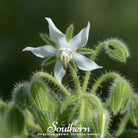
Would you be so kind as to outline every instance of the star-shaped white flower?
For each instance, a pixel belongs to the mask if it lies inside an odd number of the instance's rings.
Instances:
[[[48,22],[49,26],[50,38],[55,42],[56,46],[57,47],[54,47],[50,45],[46,45],[39,47],[35,48],[31,47],[27,47],[22,50],[25,51],[30,51],[35,55],[38,57],[42,58],[56,56],[57,58],[54,70],[54,75],[57,81],[61,84],[62,79],[64,76],[65,75],[67,66],[69,61],[73,60],[75,62],[79,69],[86,71],[94,70],[95,69],[101,68],[102,67],[97,65],[97,64],[81,54],[76,52],[77,49],[84,47],[87,43],[89,34],[90,25],[89,21],[87,27],[83,29],[75,36],[69,41],[67,43],[66,39],[66,35],[64,34],[59,30],[57,28],[54,24],[52,20],[49,18],[45,18]]]

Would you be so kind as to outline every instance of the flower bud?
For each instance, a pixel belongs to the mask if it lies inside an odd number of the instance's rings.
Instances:
[[[14,90],[13,95],[15,103],[20,107],[20,109],[24,110],[24,109],[28,107],[32,104],[31,99],[28,94],[28,85],[26,84],[21,84],[17,85],[17,86]]]
[[[95,112],[94,111],[93,118],[93,122],[96,132],[100,134],[100,138],[103,138],[105,135],[108,127],[109,121],[109,116],[107,112],[103,110],[104,111],[99,110]]]
[[[138,95],[136,94],[132,94],[132,97],[130,107],[130,114],[131,122],[136,126],[138,126]]]
[[[125,62],[127,57],[129,57],[129,52],[126,45],[124,43],[117,39],[110,39],[112,40],[105,41],[106,45],[105,47],[107,54],[113,58],[122,62]]]
[[[123,79],[118,79],[120,80],[115,80],[115,81],[111,89],[110,88],[111,94],[111,108],[115,116],[121,109],[121,113],[124,113],[127,107],[129,101],[130,91],[130,87],[127,81]]]
[[[37,108],[41,110],[45,110],[47,106],[47,101],[48,101],[46,93],[46,90],[44,84],[40,81],[33,81],[30,88],[30,94],[33,102]]]
[[[12,107],[8,112],[6,120],[6,124],[9,134],[10,132],[11,137],[21,137],[22,135],[23,129],[24,131],[25,122],[24,117],[21,111],[16,107]]]
[[[0,100],[0,115],[3,115],[6,109],[8,109],[7,104],[6,106],[6,102],[5,104],[4,102]]]

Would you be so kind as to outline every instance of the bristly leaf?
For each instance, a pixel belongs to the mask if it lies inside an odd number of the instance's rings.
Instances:
[[[94,51],[90,49],[84,48],[80,48],[79,50],[78,48],[76,52],[81,53],[85,53],[90,54],[94,53]]]
[[[76,70],[76,67],[73,61],[68,62],[70,63],[71,67],[75,70]]]
[[[73,25],[70,25],[67,31],[66,37],[66,41],[69,42],[71,38],[73,29]]]
[[[50,57],[43,62],[42,65],[43,66],[48,64],[56,60],[57,59],[56,56],[51,56],[53,57]]]
[[[55,47],[56,47],[56,45],[54,41],[46,35],[44,34],[40,34],[41,38],[49,44],[50,44]]]

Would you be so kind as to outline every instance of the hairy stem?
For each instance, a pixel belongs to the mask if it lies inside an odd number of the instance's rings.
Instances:
[[[80,112],[80,122],[83,123],[84,119],[85,107],[85,100],[82,99],[81,107]]]
[[[88,71],[86,74],[83,86],[82,90],[83,94],[86,90],[88,83],[91,72],[92,71]],[[101,43],[100,46],[99,44],[95,50],[94,54],[92,56],[91,60],[94,61],[96,57],[99,52],[105,45],[105,43]]]
[[[34,75],[34,80],[39,78],[40,77],[44,77],[50,80],[55,84],[68,96],[70,95],[70,94],[67,89],[63,86],[52,76],[47,73],[41,72],[37,73]]]
[[[81,94],[81,90],[80,85],[78,81],[77,75],[74,69],[72,69],[74,68],[70,66],[73,78],[74,79],[74,83],[75,83],[78,94],[79,96]]]
[[[121,123],[120,124],[118,129],[116,133],[116,136],[119,136],[124,130],[127,123],[129,119],[129,113],[127,113],[124,117]]]
[[[99,78],[96,82],[92,88],[91,92],[94,93],[103,81],[104,81],[109,78],[111,78],[120,79],[120,75],[116,73],[108,73],[104,75]]]

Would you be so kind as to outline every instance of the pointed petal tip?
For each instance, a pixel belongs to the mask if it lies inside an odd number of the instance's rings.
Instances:
[[[52,19],[48,17],[44,17],[44,19],[48,21],[49,20],[50,20]]]
[[[30,51],[29,50],[30,47],[27,47],[23,49],[22,48],[22,52],[26,51]]]

